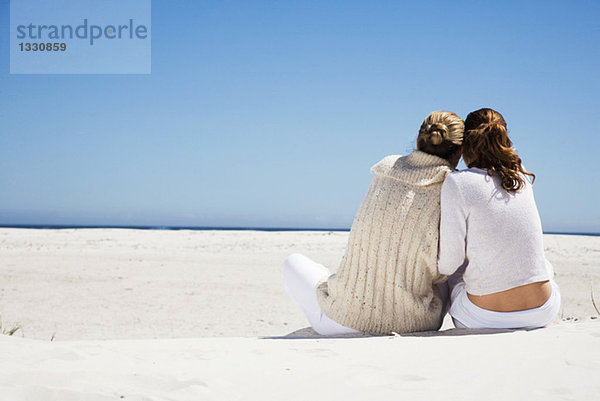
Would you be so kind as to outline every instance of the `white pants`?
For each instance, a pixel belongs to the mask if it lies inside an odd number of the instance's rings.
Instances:
[[[557,284],[553,280],[549,280],[552,286],[552,293],[548,300],[541,306],[537,308],[527,310],[511,312],[500,312],[487,310],[479,307],[474,304],[469,300],[465,287],[465,283],[461,280],[456,283],[451,292],[451,304],[449,312],[457,328],[499,328],[506,329],[535,328],[544,327],[551,323],[556,317],[559,311],[561,302],[560,290]]]
[[[316,291],[317,286],[320,280],[328,278],[331,274],[329,270],[324,266],[313,261],[309,258],[299,253],[290,254],[285,260],[283,269],[284,279],[284,287],[286,292],[294,302],[298,304],[305,314],[312,328],[320,335],[333,335],[363,333],[363,332],[344,326],[332,320],[322,312],[317,300]]]

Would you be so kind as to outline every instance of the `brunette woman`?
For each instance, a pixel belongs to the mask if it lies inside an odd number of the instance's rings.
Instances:
[[[450,275],[451,299],[450,313],[457,327],[478,328],[533,328],[546,326],[556,318],[560,307],[560,291],[553,279],[553,270],[544,253],[542,228],[532,189],[534,174],[525,170],[507,133],[507,125],[501,114],[488,107],[469,113],[466,119],[463,145],[463,158],[468,169],[451,173],[445,178],[441,192],[440,245],[438,267],[440,273]]]

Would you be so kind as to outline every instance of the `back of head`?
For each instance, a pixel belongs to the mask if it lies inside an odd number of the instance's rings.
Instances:
[[[417,147],[419,150],[448,160],[454,157],[460,149],[463,139],[464,125],[463,120],[454,113],[446,111],[434,111],[424,120],[420,128],[417,140]]]
[[[531,176],[535,179],[535,175],[524,170],[521,161],[512,145],[507,133],[507,125],[502,115],[498,112],[489,108],[483,108],[472,112],[466,117],[463,147],[463,157],[468,167],[487,169],[491,175],[498,175],[504,188],[508,191],[516,191],[522,188],[525,181],[519,173]]]

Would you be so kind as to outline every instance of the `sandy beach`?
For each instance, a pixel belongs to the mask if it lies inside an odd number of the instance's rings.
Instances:
[[[400,397],[432,399],[524,399],[557,399],[592,400],[600,394],[600,326],[591,293],[600,307],[600,237],[544,235],[546,255],[555,268],[555,279],[561,288],[563,304],[560,318],[549,328],[529,331],[475,331],[454,329],[448,317],[441,331],[393,337],[321,338],[310,329],[301,311],[286,295],[282,286],[282,262],[289,253],[301,252],[335,271],[343,253],[349,233],[324,231],[275,232],[253,231],[168,231],[117,229],[0,229],[0,312],[3,330],[20,325],[14,336],[0,336],[0,400],[165,400],[396,399]]]

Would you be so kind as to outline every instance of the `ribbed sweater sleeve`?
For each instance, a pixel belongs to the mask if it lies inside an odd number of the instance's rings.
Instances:
[[[464,263],[466,255],[466,243],[467,215],[465,202],[459,186],[456,181],[456,175],[451,173],[446,178],[442,185],[441,194],[440,240],[438,259],[438,269],[440,274],[451,275]]]

